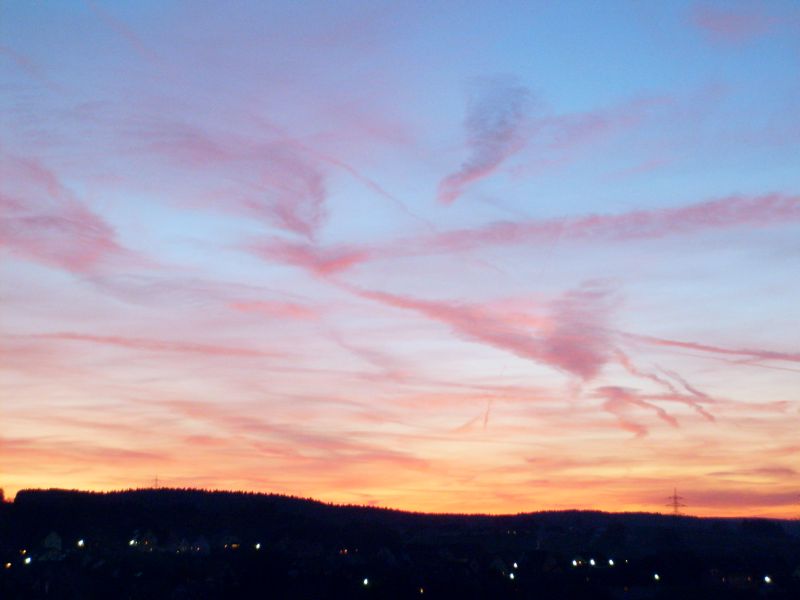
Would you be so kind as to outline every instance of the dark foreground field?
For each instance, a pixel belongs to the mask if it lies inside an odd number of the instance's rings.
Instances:
[[[648,514],[612,514],[593,512],[552,512],[496,517],[416,514],[362,507],[338,507],[285,496],[158,489],[101,494],[52,490],[19,492],[14,503],[0,504],[0,598],[164,598],[175,599],[202,598],[629,598],[763,598],[800,599],[800,522],[792,521],[687,518]]]

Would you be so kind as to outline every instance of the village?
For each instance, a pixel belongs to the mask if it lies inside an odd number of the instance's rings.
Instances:
[[[315,598],[360,597],[389,598],[434,597],[538,597],[634,598],[686,597],[795,598],[800,588],[800,523],[791,521],[701,519],[671,515],[617,514],[572,511],[498,517],[418,514],[362,507],[331,506],[304,499],[268,495],[153,489],[104,494],[55,491],[25,491],[0,511],[0,591],[4,598],[54,597],[199,598],[267,592],[280,597]]]

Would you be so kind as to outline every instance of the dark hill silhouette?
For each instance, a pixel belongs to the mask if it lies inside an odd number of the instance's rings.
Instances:
[[[566,597],[565,589],[574,597],[759,597],[800,598],[800,523],[792,521],[705,518],[637,513],[614,514],[591,511],[545,512],[504,516],[424,514],[370,507],[330,505],[307,499],[268,494],[171,489],[144,489],[104,493],[57,490],[22,490],[12,503],[0,504],[0,552],[5,569],[0,573],[0,597],[59,597],[198,598],[273,593],[278,597],[418,597],[421,587],[429,597]]]

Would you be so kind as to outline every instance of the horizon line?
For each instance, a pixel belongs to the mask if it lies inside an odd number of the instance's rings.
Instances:
[[[482,517],[502,518],[551,513],[597,513],[609,515],[640,515],[708,520],[715,519],[724,520],[757,519],[792,522],[800,521],[800,517],[778,517],[758,515],[741,515],[731,516],[709,515],[698,515],[686,513],[675,514],[671,512],[643,511],[611,511],[595,508],[577,508],[543,509],[510,513],[470,512],[434,512],[404,509],[370,504],[338,503],[321,500],[316,498],[275,492],[227,489],[211,489],[192,487],[157,487],[137,487],[102,490],[91,490],[55,487],[45,488],[21,488],[14,493],[13,497],[5,497],[5,503],[14,504],[20,492],[66,492],[93,495],[107,495],[134,492],[197,492],[209,494],[237,494],[257,496],[270,496],[310,502],[332,508],[355,508],[403,513],[411,515],[435,516]]]

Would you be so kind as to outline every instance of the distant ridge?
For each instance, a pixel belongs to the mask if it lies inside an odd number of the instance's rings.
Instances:
[[[673,512],[625,511],[615,512],[590,509],[550,509],[525,512],[496,514],[492,513],[426,512],[371,505],[343,504],[322,501],[317,499],[278,493],[232,490],[211,490],[196,488],[144,487],[117,490],[93,491],[65,488],[25,488],[18,491],[12,503],[16,503],[22,495],[22,503],[32,502],[34,498],[115,497],[141,498],[154,494],[174,498],[183,496],[187,499],[205,497],[230,498],[272,499],[276,502],[291,502],[322,507],[396,513],[421,516],[504,518],[527,516],[561,514],[585,514],[631,516],[670,517],[670,523],[675,515]],[[700,516],[679,514],[680,519],[695,519],[709,521],[759,520],[792,523],[798,520],[767,517],[737,516],[726,517],[716,516]]]

